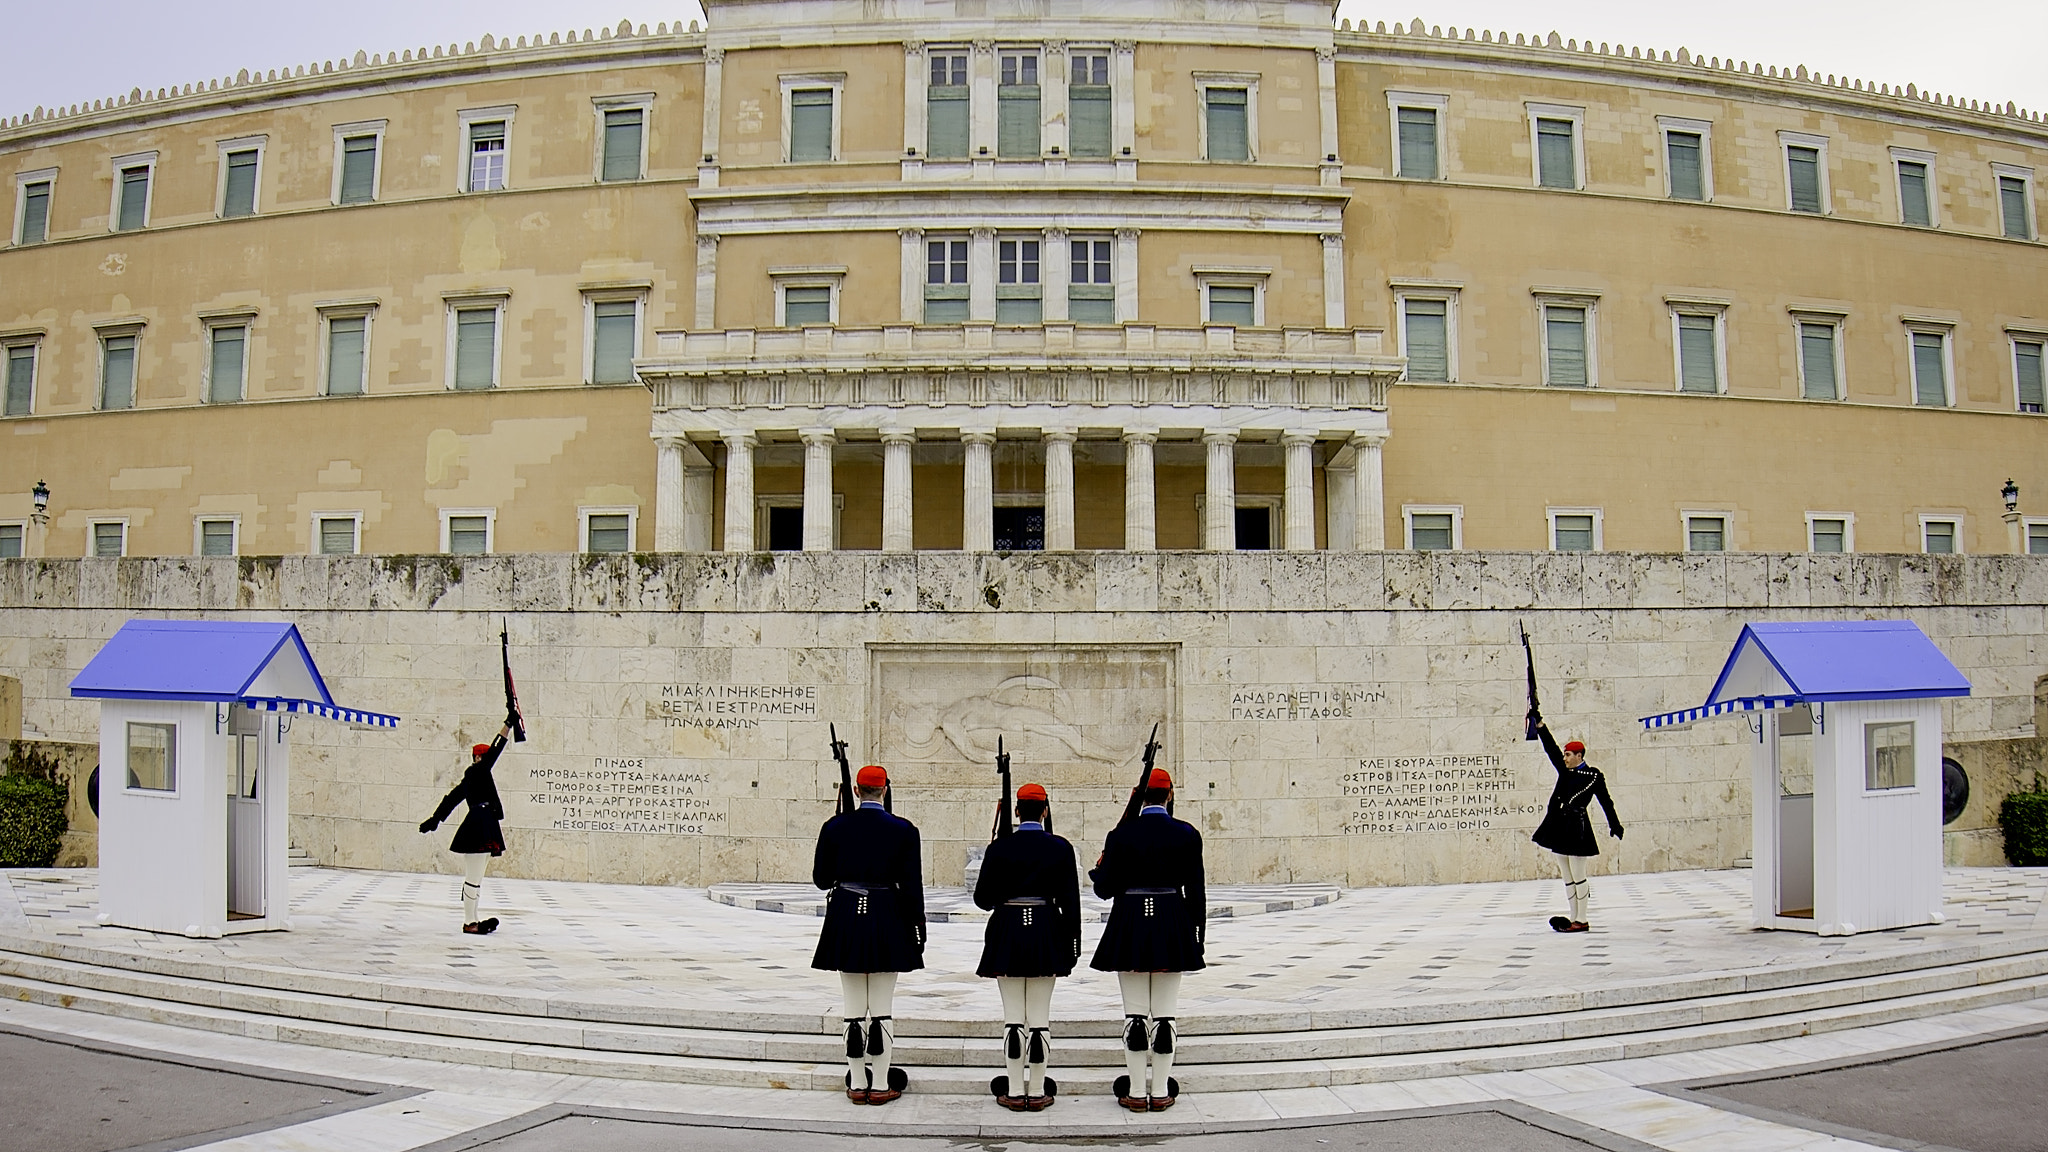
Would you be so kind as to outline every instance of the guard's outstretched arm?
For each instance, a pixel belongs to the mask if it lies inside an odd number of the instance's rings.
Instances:
[[[1562,751],[1545,723],[1538,719],[1536,730],[1546,755],[1556,771],[1560,773],[1565,771]]]
[[[1595,785],[1594,794],[1606,815],[1610,835],[1617,839],[1623,839],[1624,830],[1616,815],[1615,808],[1608,791],[1603,775]]]
[[[448,818],[457,804],[462,802],[465,798],[467,780],[466,776],[459,780],[441,801],[431,816],[419,826],[422,833],[431,833],[442,822]]]

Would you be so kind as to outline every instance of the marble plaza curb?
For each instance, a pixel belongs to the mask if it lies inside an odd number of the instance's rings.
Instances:
[[[1342,898],[1342,890],[1335,885],[1303,884],[1213,886],[1206,891],[1209,919],[1243,919],[1255,916],[1324,906]],[[812,885],[792,883],[731,883],[712,884],[707,890],[709,900],[736,908],[823,918],[827,895]],[[971,892],[965,888],[935,886],[925,889],[926,920],[935,923],[983,923],[989,913],[973,905]],[[1087,923],[1107,923],[1111,904],[1083,891],[1082,918]]]

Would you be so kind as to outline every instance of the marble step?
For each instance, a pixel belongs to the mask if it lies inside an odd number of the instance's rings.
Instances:
[[[1270,885],[1222,885],[1206,889],[1208,919],[1236,919],[1323,906],[1342,898],[1342,889],[1329,884],[1278,884]],[[733,882],[710,885],[706,895],[711,901],[739,908],[821,918],[825,913],[827,893],[807,884]],[[990,914],[975,906],[968,888],[930,886],[925,889],[926,920],[936,923],[985,922]],[[1106,923],[1112,906],[1083,887],[1081,914],[1085,922]]]

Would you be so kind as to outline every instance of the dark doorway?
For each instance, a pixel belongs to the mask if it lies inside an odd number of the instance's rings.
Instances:
[[[774,551],[801,551],[803,546],[803,508],[799,506],[772,506],[767,509],[767,549]]]
[[[1043,506],[998,506],[993,509],[993,548],[998,551],[1044,550],[1045,513]]]
[[[1268,550],[1272,548],[1272,509],[1266,506],[1242,507],[1236,508],[1236,547],[1240,550]]]

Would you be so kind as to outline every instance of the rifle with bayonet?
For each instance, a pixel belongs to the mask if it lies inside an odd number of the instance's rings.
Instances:
[[[1527,681],[1528,712],[1525,721],[1525,741],[1535,741],[1539,740],[1538,729],[1542,722],[1538,697],[1537,682],[1530,639],[1525,627],[1518,621],[1521,643],[1525,650]]]
[[[508,623],[501,621],[501,657],[507,716],[506,723],[511,726],[514,742],[524,742],[527,738],[521,710],[518,702],[514,680],[509,661],[509,636]]]
[[[1010,756],[1004,749],[1003,738],[999,734],[996,761],[996,769],[999,776],[1000,792],[995,819],[992,829],[991,841],[1010,835],[1013,831],[1013,818]]]
[[[837,762],[840,778],[838,801],[836,808],[837,814],[845,814],[854,810],[857,805],[854,795],[852,773],[847,755],[847,742],[836,737],[836,725],[828,725],[831,751]]]
[[[1144,805],[1143,796],[1161,746],[1157,739],[1158,726],[1156,722],[1145,747],[1140,776],[1129,797],[1125,811],[1119,822],[1119,826],[1136,819]]]

